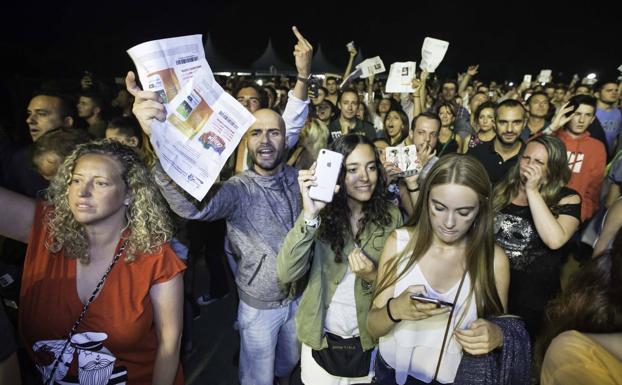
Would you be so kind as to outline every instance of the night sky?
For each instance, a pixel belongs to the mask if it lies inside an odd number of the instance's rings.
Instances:
[[[602,77],[618,77],[616,69],[622,62],[622,49],[619,16],[610,6],[596,1],[545,5],[543,1],[514,2],[502,1],[492,3],[475,1],[451,2],[408,1],[404,6],[399,2],[382,1],[377,8],[359,6],[357,2],[288,2],[278,6],[276,2],[205,1],[191,9],[192,2],[173,1],[168,6],[162,2],[127,2],[62,1],[13,3],[3,10],[4,23],[0,23],[3,70],[9,76],[77,78],[86,68],[103,78],[117,77],[133,67],[125,51],[133,45],[153,39],[199,33],[211,35],[216,49],[229,60],[243,66],[248,65],[261,55],[270,36],[276,50],[285,60],[292,61],[293,35],[290,28],[294,23],[315,46],[319,42],[328,59],[342,69],[347,61],[346,43],[353,39],[367,57],[381,55],[387,69],[393,61],[419,60],[421,45],[426,35],[450,41],[449,50],[437,73],[443,77],[454,77],[457,71],[463,72],[469,64],[480,63],[480,78],[519,81],[525,73],[537,74],[541,68],[551,68],[558,79],[567,82],[575,72],[583,76],[592,71]]]

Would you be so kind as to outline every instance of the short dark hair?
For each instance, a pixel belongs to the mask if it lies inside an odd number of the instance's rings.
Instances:
[[[411,124],[411,130],[414,130],[417,120],[423,117],[429,119],[434,120],[438,122],[439,130],[442,124],[442,123],[438,114],[431,112],[425,111],[416,116],[413,120]]]
[[[495,110],[496,110],[497,103],[491,101],[487,101],[480,104],[474,113],[474,118],[476,121],[478,120],[480,115],[483,110],[489,108]]]
[[[356,95],[358,103],[360,100],[358,93],[354,88],[348,87],[341,91],[341,93],[339,94],[337,103],[340,103],[341,101],[342,96],[346,93],[353,93]]]
[[[333,81],[337,82],[337,78],[333,76],[329,76],[327,77],[326,78],[326,83],[330,80],[335,80]]]
[[[252,88],[258,93],[259,97],[260,108],[268,108],[267,101],[267,96],[264,90],[259,85],[254,82],[250,81],[240,81],[234,89],[232,93],[233,97],[237,98],[238,93],[244,88]]]
[[[452,84],[456,87],[456,91],[457,91],[459,86],[457,80],[453,79],[445,79],[441,84],[441,89],[446,84]]]
[[[596,98],[590,95],[574,95],[569,101],[569,107],[574,107],[573,110],[566,114],[566,116],[570,116],[580,105],[587,105],[593,108],[595,113],[597,108],[597,103]]]
[[[522,103],[514,99],[506,99],[497,105],[495,111],[495,120],[497,117],[499,109],[503,107],[508,108],[513,108],[520,107],[523,111],[524,115],[526,112],[526,110]]]
[[[108,124],[108,128],[113,128],[118,130],[120,134],[129,137],[135,137],[138,139],[138,143],[137,147],[140,148],[142,145],[142,132],[139,124],[135,117],[116,117],[111,120]]]
[[[85,97],[91,99],[96,106],[103,110],[106,108],[106,102],[104,97],[101,93],[95,92],[83,92],[79,94],[79,97]]]
[[[36,141],[32,145],[30,151],[30,159],[33,164],[36,158],[48,152],[52,152],[58,155],[61,159],[61,164],[63,159],[73,152],[77,145],[84,143],[90,142],[91,138],[87,131],[80,129],[62,127],[57,129],[51,130],[45,133]]]
[[[48,91],[37,91],[32,94],[31,100],[32,99],[38,96],[43,96],[48,97],[55,98],[59,100],[59,112],[62,118],[70,117],[75,118],[76,112],[75,104],[72,99],[68,96],[64,94],[56,92]]]
[[[609,79],[601,81],[600,81],[595,84],[594,87],[594,92],[600,92],[605,85],[610,84],[615,84],[617,87],[618,83],[615,80]]]

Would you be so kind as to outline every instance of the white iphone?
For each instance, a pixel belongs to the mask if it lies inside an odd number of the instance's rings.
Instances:
[[[343,154],[325,149],[321,149],[318,156],[315,172],[317,186],[312,186],[309,190],[309,197],[315,200],[323,201],[328,203],[332,201],[339,174],[343,160]]]

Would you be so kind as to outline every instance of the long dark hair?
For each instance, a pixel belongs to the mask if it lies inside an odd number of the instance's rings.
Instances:
[[[546,326],[541,342],[536,348],[536,357],[541,364],[545,353],[553,338],[566,330],[576,330],[583,333],[617,333],[622,332],[622,228],[617,234],[612,248],[606,251],[600,256],[590,261],[572,277],[564,291],[555,299],[549,303],[546,313]]]
[[[332,250],[335,254],[335,261],[339,263],[343,261],[342,252],[347,239],[353,239],[358,242],[361,235],[368,225],[375,224],[381,227],[390,224],[391,218],[388,208],[390,204],[385,197],[386,186],[385,177],[385,172],[374,145],[366,136],[355,134],[349,134],[340,137],[332,143],[331,150],[342,154],[344,158],[338,179],[338,183],[341,187],[338,193],[334,195],[332,202],[325,207],[320,214],[321,218],[321,225],[318,231],[317,238],[329,243]],[[357,234],[351,233],[350,218],[351,213],[347,202],[347,193],[345,183],[346,168],[345,161],[358,145],[368,145],[373,150],[378,177],[371,199],[363,204],[363,214]]]
[[[493,219],[492,206],[489,198],[491,191],[491,184],[485,169],[476,159],[469,156],[458,154],[447,154],[442,157],[432,168],[426,177],[414,209],[414,213],[408,225],[416,227],[416,232],[403,253],[389,262],[386,269],[389,273],[382,278],[378,283],[374,296],[375,297],[394,284],[407,273],[410,269],[425,253],[431,246],[434,231],[430,222],[429,203],[430,191],[434,186],[453,183],[469,187],[477,194],[479,203],[479,210],[475,220],[466,234],[467,242],[465,253],[465,265],[473,283],[473,290],[475,294],[478,316],[483,317],[504,314],[503,306],[496,288],[494,273],[494,250]],[[400,267],[403,261],[407,261],[404,269],[400,271]]]

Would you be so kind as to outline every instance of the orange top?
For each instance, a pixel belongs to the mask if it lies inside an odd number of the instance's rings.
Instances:
[[[582,333],[575,331],[567,331],[554,338],[547,351],[543,364],[541,375],[541,385],[622,385],[622,362],[599,344],[595,341]]]
[[[154,254],[139,254],[134,262],[126,263],[123,254],[112,269],[97,298],[93,301],[64,354],[64,362],[71,362],[70,369],[59,363],[56,373],[57,380],[72,381],[83,383],[106,384],[110,379],[131,384],[151,384],[158,343],[155,329],[153,307],[149,293],[151,286],[170,280],[185,269],[185,266],[166,243]],[[43,202],[38,202],[25,261],[21,289],[19,323],[21,335],[45,381],[50,376],[56,356],[60,354],[69,332],[83,309],[83,304],[77,294],[76,279],[76,259],[64,258],[64,253],[53,254],[44,246],[49,229],[44,222],[44,216],[52,207],[44,207]],[[175,384],[183,385],[183,376],[180,365]]]

